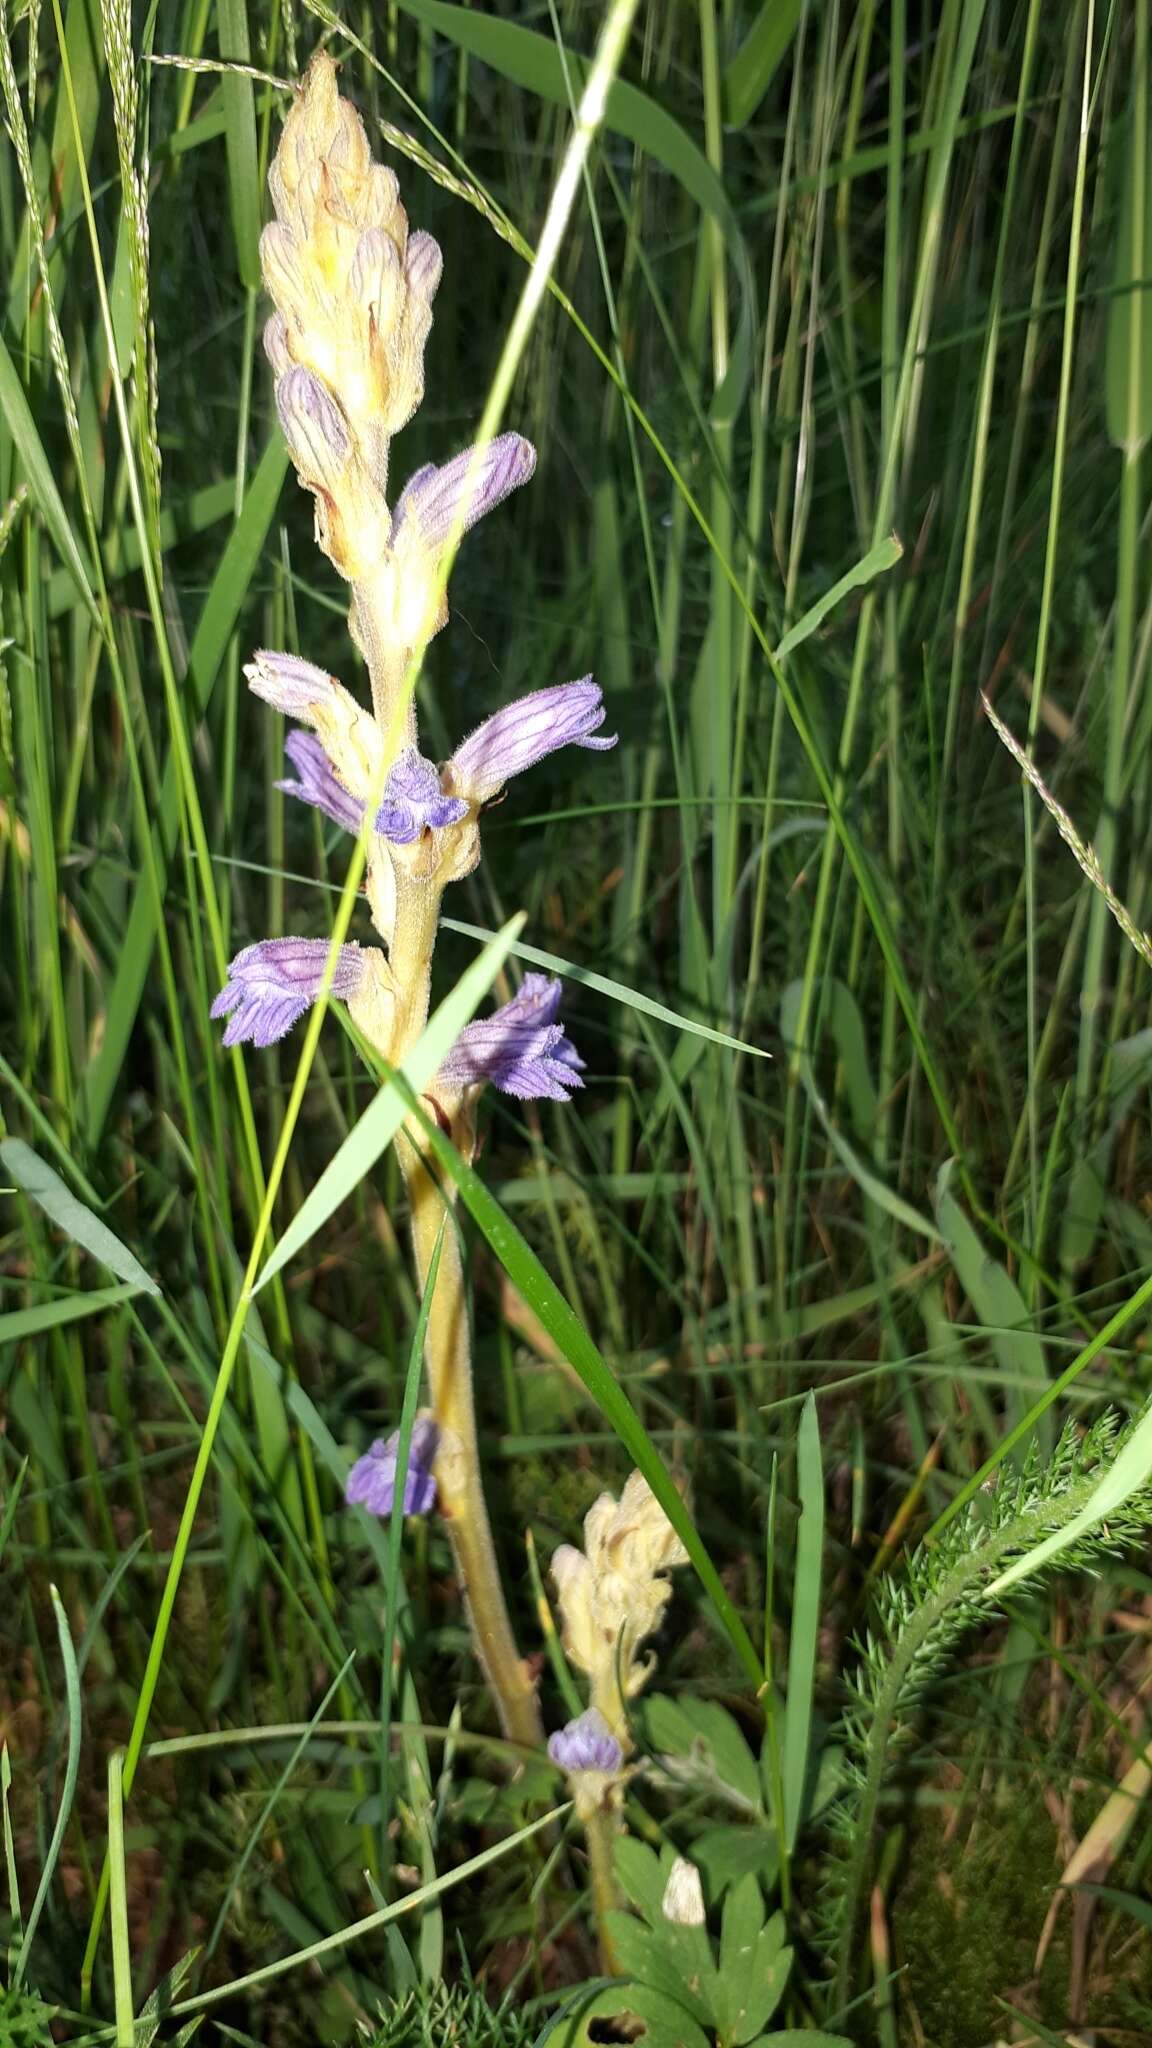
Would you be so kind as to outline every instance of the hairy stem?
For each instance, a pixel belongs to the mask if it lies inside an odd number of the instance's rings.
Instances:
[[[596,1921],[601,1966],[606,1975],[620,1975],[620,1968],[607,1919],[608,1913],[620,1904],[614,1870],[614,1846],[622,1828],[621,1817],[615,1808],[603,1802],[593,1813],[582,1815],[585,1831],[594,1916]]]
[[[434,1414],[443,1436],[436,1468],[440,1507],[448,1531],[476,1652],[496,1705],[506,1738],[537,1748],[544,1740],[532,1678],[516,1646],[502,1589],[482,1485],[473,1400],[470,1339],[460,1251],[455,1233],[445,1235],[426,1337],[425,1356]],[[416,1266],[423,1287],[444,1214],[444,1195],[409,1140],[402,1138],[398,1149],[409,1192]]]

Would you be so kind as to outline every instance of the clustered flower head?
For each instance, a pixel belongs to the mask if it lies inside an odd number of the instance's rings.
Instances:
[[[623,1751],[630,1746],[625,1703],[641,1691],[651,1675],[655,1659],[640,1654],[642,1644],[658,1629],[672,1591],[666,1572],[689,1561],[687,1552],[641,1473],[632,1472],[618,1501],[609,1491],[601,1494],[586,1515],[584,1551],[563,1544],[554,1552],[550,1568],[558,1591],[564,1648],[571,1662],[590,1678],[591,1704]]]
[[[325,993],[347,1003],[356,1024],[389,1062],[400,1064],[427,1017],[432,942],[440,891],[472,871],[480,857],[480,814],[509,781],[560,747],[611,748],[600,690],[591,677],[534,691],[482,721],[441,765],[422,755],[416,731],[410,681],[428,640],[445,624],[447,559],[462,534],[533,475],[536,451],[516,432],[416,472],[389,505],[390,444],[424,397],[424,352],[443,260],[431,235],[410,231],[394,173],[374,162],[361,117],[339,93],[335,65],[322,51],[314,57],[286,121],[269,180],[276,215],[261,238],[262,271],[275,308],[264,331],[279,416],[301,483],[315,496],[317,541],[351,588],[350,629],[369,666],[371,712],[335,677],[299,655],[262,649],[245,670],[254,694],[296,723],[284,741],[290,772],[277,786],[365,843],[367,904],[385,949],[348,942],[332,958],[326,941],[285,937],[259,941],[238,952],[212,1014],[226,1019],[225,1044],[272,1045]],[[560,983],[529,974],[511,1003],[467,1027],[429,1092],[463,1143],[469,1139],[472,1102],[489,1081],[517,1097],[568,1100],[583,1067],[559,1020]]]

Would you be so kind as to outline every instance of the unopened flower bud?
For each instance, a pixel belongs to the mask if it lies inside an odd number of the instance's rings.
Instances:
[[[706,1918],[701,1880],[697,1868],[685,1858],[678,1857],[672,1865],[662,1899],[662,1911],[664,1918],[675,1925],[687,1927],[702,1927]]]

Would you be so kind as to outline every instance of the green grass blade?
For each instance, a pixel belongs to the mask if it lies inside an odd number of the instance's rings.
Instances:
[[[459,1189],[461,1198],[512,1282],[570,1364],[648,1482],[685,1546],[703,1587],[712,1602],[721,1625],[751,1682],[758,1688],[764,1679],[760,1660],[679,1493],[631,1403],[592,1340],[529,1245],[470,1166],[465,1163],[448,1138],[431,1123],[412,1096],[409,1108],[420,1124],[428,1146]]]
[[[307,1196],[259,1274],[253,1291],[257,1291],[294,1257],[371,1170],[403,1124],[408,1113],[405,1095],[386,1080]],[[524,921],[524,913],[518,913],[491,939],[432,1017],[404,1063],[403,1075],[417,1096],[423,1092],[496,978]]]
[[[80,1765],[83,1718],[79,1671],[66,1616],[57,1590],[54,1585],[50,1588],[64,1671],[68,1726],[68,1747],[64,1781],[56,1820],[13,1974],[13,1981],[17,1986],[27,1972],[34,1936],[45,1905],[71,1816]]]
[[[78,594],[94,624],[99,625],[99,611],[91,586],[91,573],[67,515],[19,376],[4,341],[0,338],[0,415],[19,455],[34,500]]]
[[[803,1816],[808,1770],[817,1650],[821,1619],[821,1593],[824,1526],[824,1481],[819,1424],[814,1394],[808,1394],[802,1411],[797,1438],[797,1479],[801,1515],[797,1534],[783,1742],[783,1786],[788,1852],[793,1854]]]
[[[875,545],[863,559],[837,581],[786,633],[775,650],[775,661],[782,662],[817,631],[826,618],[853,592],[869,585],[875,578],[891,569],[903,557],[903,546],[893,534]]]
[[[142,1289],[139,1283],[131,1283],[75,1295],[69,1295],[25,1309],[0,1314],[0,1345],[14,1344],[30,1337],[42,1335],[46,1331],[97,1314],[138,1296]],[[154,1293],[158,1291],[154,1286],[150,1291]]]
[[[681,1031],[735,1051],[764,1059],[772,1057],[766,1050],[686,1016],[614,979],[529,944],[518,941],[510,949],[513,956],[552,972]],[[483,927],[446,917],[441,920],[443,927],[487,943],[493,935]]]
[[[161,1290],[132,1253],[92,1211],[75,1196],[56,1172],[20,1139],[6,1139],[0,1146],[0,1160],[16,1182],[65,1234],[132,1287],[158,1297]]]

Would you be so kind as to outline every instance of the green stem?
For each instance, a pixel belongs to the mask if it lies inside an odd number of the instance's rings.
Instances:
[[[619,1900],[614,1871],[614,1845],[621,1831],[621,1817],[613,1807],[602,1803],[592,1813],[583,1815],[594,1917],[596,1922],[601,1967],[605,1975],[618,1976],[621,1971],[607,1919],[608,1913],[618,1907]]]

